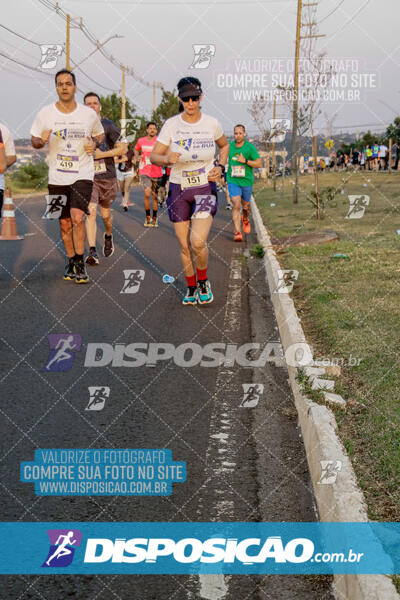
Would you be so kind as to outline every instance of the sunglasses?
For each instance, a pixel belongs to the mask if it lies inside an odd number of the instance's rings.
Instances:
[[[194,102],[198,102],[200,99],[200,95],[193,95],[195,96],[190,96],[186,98],[181,98],[182,102],[189,102],[191,99]]]

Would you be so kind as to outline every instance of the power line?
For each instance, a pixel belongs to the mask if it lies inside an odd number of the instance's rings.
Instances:
[[[1,24],[0,23],[0,27],[1,27],[12,33],[17,36],[26,41],[37,46],[40,46],[40,44],[31,40],[20,34],[16,32]]]
[[[110,88],[101,84],[97,81],[92,78],[79,66],[75,62],[71,60],[72,64],[78,69],[80,70],[82,74],[88,78],[92,82],[106,90],[113,92],[118,91],[114,88]],[[41,47],[41,44],[29,39],[15,31],[1,24],[0,26],[16,36],[38,47]],[[16,60],[13,61],[18,64],[27,68],[31,69],[36,70],[47,75],[52,75],[44,71],[19,62]],[[10,60],[14,60],[10,56],[3,55]]]
[[[182,5],[182,2],[178,0],[172,0],[162,1],[160,0],[143,2],[134,0],[125,2],[121,0],[68,0],[71,1],[76,1],[82,4],[100,3],[105,4],[117,4],[129,6],[134,5],[144,7],[148,5]],[[218,5],[243,6],[243,2],[236,2],[229,0],[218,0],[217,4],[215,0],[211,0],[206,2],[195,0],[192,2],[187,2],[186,5],[202,5],[206,6],[213,5],[217,6]],[[246,0],[246,4],[274,4],[291,3],[296,0]]]
[[[11,57],[0,51],[0,55],[9,60],[23,67],[48,76],[53,77],[53,75],[43,70],[31,66],[21,62]]]
[[[125,73],[131,76],[143,85],[150,88],[154,86],[162,90],[164,85],[160,82],[156,82],[152,84],[146,81],[140,76],[136,74],[135,70],[131,67],[123,65],[120,61],[116,60],[113,56],[105,51],[103,47],[99,47],[99,42],[86,26],[84,23],[82,18],[80,18],[80,24],[77,26],[91,43],[98,48],[99,51],[107,60],[120,69],[125,68]],[[43,5],[59,14],[67,22],[67,13],[57,4],[59,3],[54,4],[48,0],[39,0]]]
[[[97,81],[90,77],[81,67],[76,65],[76,64],[72,59],[71,62],[75,68],[82,72],[81,73],[98,86],[99,86],[109,91],[114,92],[118,91],[118,90],[114,88],[110,88],[101,84]]]
[[[323,22],[327,19],[333,14],[337,11],[344,2],[346,0],[341,0],[338,6],[327,15],[320,21],[319,20],[319,24]]]

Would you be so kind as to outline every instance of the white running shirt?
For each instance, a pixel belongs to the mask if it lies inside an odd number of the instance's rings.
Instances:
[[[14,143],[12,136],[8,128],[4,124],[0,123],[0,129],[2,133],[4,148],[6,156],[15,156],[16,154]],[[5,181],[4,174],[0,174],[0,190],[5,190]]]
[[[94,164],[93,155],[88,155],[84,149],[84,145],[89,142],[88,138],[102,134],[104,130],[98,117],[94,110],[78,103],[76,109],[70,113],[63,113],[59,111],[54,103],[43,108],[37,115],[33,123],[30,134],[40,138],[44,130],[52,130],[48,144],[48,158],[49,172],[48,183],[56,185],[70,185],[76,181],[84,179],[94,181]]]
[[[172,183],[181,184],[182,178],[182,171],[191,172],[196,171],[200,171],[206,175],[214,166],[213,162],[216,148],[215,141],[223,136],[223,130],[218,120],[205,114],[201,114],[201,119],[195,123],[189,123],[183,120],[180,114],[168,119],[162,128],[158,137],[157,141],[169,147],[169,152],[177,152],[181,153],[181,157],[177,163],[171,167],[170,180]]]

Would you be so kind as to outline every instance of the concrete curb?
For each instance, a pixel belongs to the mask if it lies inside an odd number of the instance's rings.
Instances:
[[[337,426],[334,414],[328,407],[317,404],[303,396],[296,379],[297,369],[288,365],[289,378],[294,397],[305,446],[315,496],[321,522],[360,522],[368,521],[367,510],[365,500],[357,481],[349,458],[337,434]],[[339,600],[399,600],[400,598],[389,576],[383,575],[334,575],[335,591]],[[290,345],[307,342],[292,299],[289,294],[270,293],[278,325],[284,353]],[[257,237],[265,252],[263,260],[266,274],[266,281],[270,290],[275,290],[278,284],[278,271],[281,267],[271,246],[271,241],[263,222],[254,198],[251,199],[251,209]],[[341,469],[334,484],[325,485],[317,483],[321,476],[321,461],[333,461],[341,461]]]

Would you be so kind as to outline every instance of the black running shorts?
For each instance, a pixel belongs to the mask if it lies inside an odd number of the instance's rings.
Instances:
[[[78,180],[70,185],[60,185],[48,184],[49,195],[59,196],[63,195],[67,198],[66,203],[63,207],[59,218],[62,219],[70,218],[70,208],[76,208],[88,215],[89,211],[88,207],[92,194],[93,182],[90,180]]]

